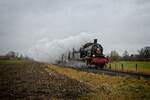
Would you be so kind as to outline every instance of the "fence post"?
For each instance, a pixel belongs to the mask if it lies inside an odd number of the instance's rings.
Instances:
[[[123,64],[121,64],[122,70],[123,72]]]
[[[111,69],[111,64],[109,64],[109,69]]]
[[[137,63],[135,67],[136,67],[136,73],[137,71]]]

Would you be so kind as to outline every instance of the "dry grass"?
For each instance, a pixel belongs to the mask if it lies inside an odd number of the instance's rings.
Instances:
[[[52,70],[57,72],[58,73],[62,74],[68,77],[79,81],[89,85],[93,88],[91,89],[95,91],[90,93],[86,96],[83,96],[79,99],[83,99],[102,100],[138,100],[144,99],[146,100],[150,99],[150,81],[142,79],[140,80],[135,79],[127,77],[126,78],[120,77],[110,76],[106,75],[102,75],[85,72],[76,70],[69,68],[64,68],[53,65],[48,65],[48,70]]]

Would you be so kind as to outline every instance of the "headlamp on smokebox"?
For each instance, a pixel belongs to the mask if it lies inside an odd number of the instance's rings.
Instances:
[[[95,57],[95,55],[92,56]]]

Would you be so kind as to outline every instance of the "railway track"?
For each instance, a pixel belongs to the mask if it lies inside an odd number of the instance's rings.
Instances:
[[[71,68],[82,71],[90,72],[98,74],[107,75],[114,76],[129,77],[135,78],[138,79],[143,79],[150,80],[150,75],[144,74],[143,73],[129,72],[120,71],[107,69],[96,69],[96,68],[84,65],[80,65],[79,63],[78,65],[72,64],[74,65],[66,64],[59,64],[59,66],[64,67]]]

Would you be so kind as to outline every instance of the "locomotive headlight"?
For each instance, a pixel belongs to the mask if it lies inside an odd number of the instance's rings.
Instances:
[[[92,56],[95,57],[95,55]]]

